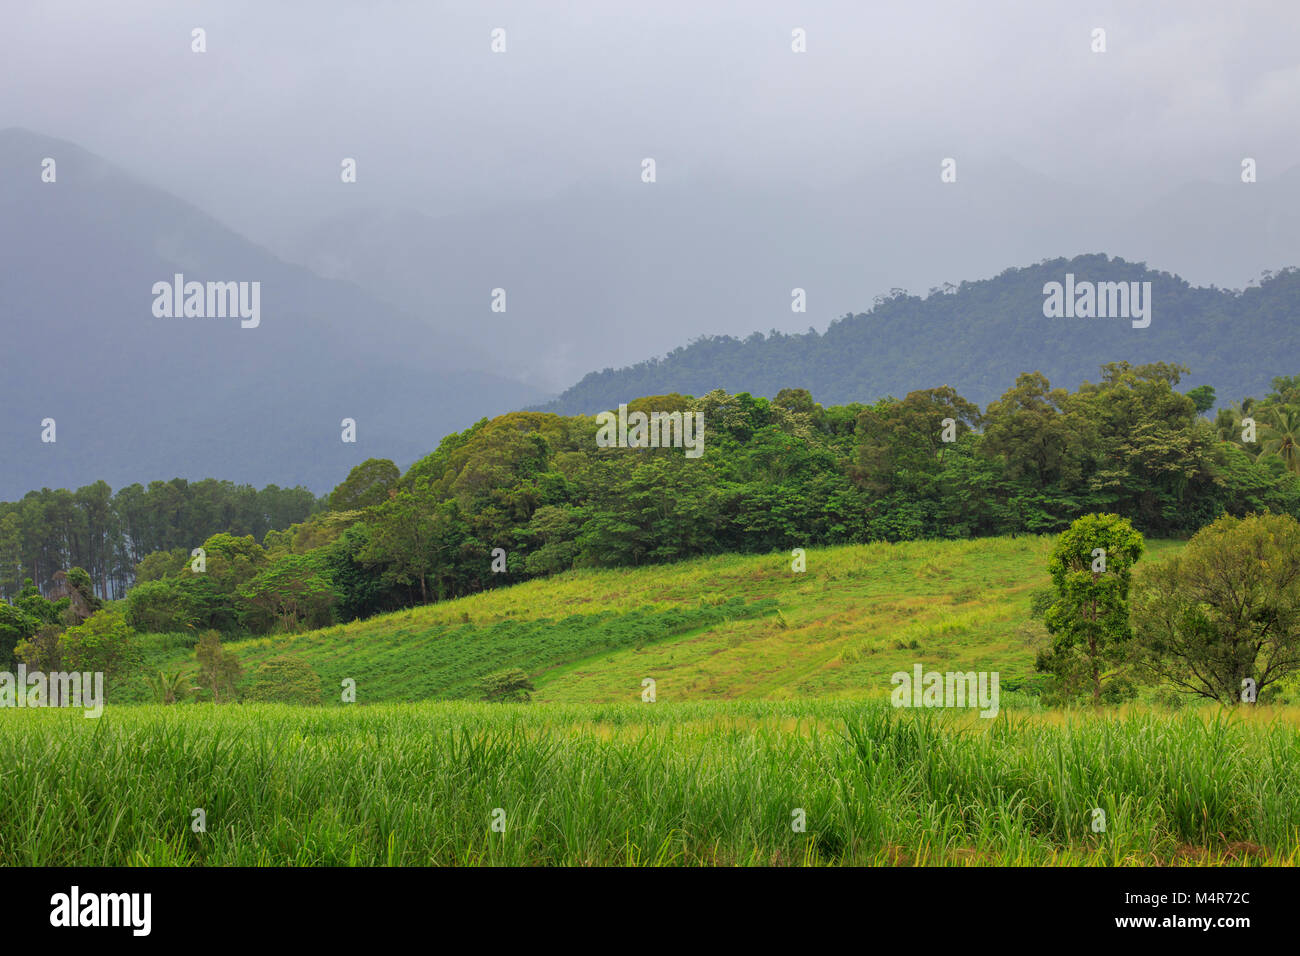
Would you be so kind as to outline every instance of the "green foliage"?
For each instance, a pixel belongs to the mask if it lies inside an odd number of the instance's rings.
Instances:
[[[448,502],[446,507],[439,509],[436,503],[409,491],[402,491],[376,509],[373,526],[364,548],[359,554],[360,560],[372,566],[382,566],[382,578],[391,585],[418,586],[421,602],[429,600],[428,577],[435,564],[444,530],[454,518],[455,504]]]
[[[1300,475],[1300,405],[1270,405],[1264,411],[1265,421],[1264,441],[1262,452],[1275,457],[1290,474]]]
[[[371,458],[353,468],[344,482],[337,486],[329,496],[329,509],[335,511],[355,510],[380,504],[388,498],[390,490],[395,487],[400,477],[400,471],[391,460]]]
[[[208,534],[206,573],[190,572],[187,548],[161,552],[138,563],[142,584],[127,602],[131,625],[165,630],[214,628],[226,635],[294,631],[463,596],[532,578],[591,568],[644,567],[715,554],[750,554],[860,542],[891,542],[1060,533],[1085,514],[1119,514],[1147,536],[1186,537],[1224,513],[1273,512],[1300,515],[1300,468],[1294,382],[1278,378],[1270,395],[1223,410],[1213,424],[1198,414],[1210,394],[1204,388],[1178,392],[1185,369],[1174,363],[1102,365],[1100,379],[1071,390],[1053,387],[1044,373],[1026,373],[984,411],[950,387],[925,388],[865,405],[819,406],[808,390],[783,384],[774,400],[715,389],[697,398],[675,392],[631,400],[630,409],[703,415],[706,453],[689,460],[680,448],[598,448],[595,419],[519,411],[483,421],[445,440],[401,477],[385,459],[364,461],[335,491],[329,511],[264,535],[262,546],[249,534]],[[0,583],[15,539],[24,548],[25,521],[62,521],[95,503],[97,491],[83,500],[30,499],[17,512],[0,504]],[[196,486],[158,486],[143,512],[130,488],[120,493],[130,521],[146,527],[173,506],[182,510]],[[1244,442],[1231,418],[1247,408],[1260,422],[1260,441]],[[1086,641],[1061,646],[1055,669],[1063,676]],[[39,557],[40,575],[53,575],[63,556]],[[505,571],[492,567],[495,549],[505,550]],[[70,595],[57,610],[81,614]],[[1096,661],[1085,655],[1081,674],[1088,679]],[[85,598],[85,580],[70,591]]]
[[[1103,678],[1106,668],[1121,663],[1131,638],[1128,599],[1133,567],[1144,551],[1144,539],[1127,520],[1111,513],[1078,518],[1059,538],[1048,566],[1057,598],[1046,610],[1043,623],[1054,638],[1052,648],[1040,655],[1039,669],[1053,673],[1068,689],[1086,681],[1095,704],[1103,701]]]
[[[243,673],[243,668],[236,656],[222,647],[219,634],[214,630],[209,630],[202,635],[195,649],[198,664],[197,679],[200,685],[210,692],[214,703],[220,703],[223,697],[228,700],[235,696],[237,684]]]
[[[1054,587],[1046,587],[1034,591],[1030,600],[1030,612],[1032,617],[1038,619],[1044,619],[1047,612],[1057,599],[1057,593]]]
[[[101,672],[111,676],[128,669],[140,661],[140,653],[135,641],[135,632],[126,621],[124,610],[119,603],[98,610],[82,624],[68,628],[58,639],[58,649],[61,660],[61,669],[89,672]]]
[[[536,689],[525,672],[516,668],[491,674],[480,678],[478,686],[481,696],[480,700],[503,702],[528,702],[531,698],[531,692]]]
[[[239,589],[239,597],[248,604],[246,619],[258,629],[267,629],[273,625],[289,633],[304,627],[319,627],[330,622],[332,608],[339,598],[326,576],[321,573],[318,559],[310,556],[290,554],[281,557],[270,567],[258,574]]]
[[[322,690],[320,678],[310,664],[301,657],[282,655],[267,660],[258,665],[246,693],[248,700],[256,701],[295,704],[319,705],[322,701]]]
[[[192,689],[189,685],[189,675],[180,671],[169,674],[159,669],[155,675],[146,676],[146,680],[156,702],[162,704],[172,704],[185,700]]]
[[[193,592],[185,588],[174,579],[162,579],[138,584],[128,592],[126,600],[126,620],[135,629],[146,632],[163,633],[172,632],[194,627],[200,623],[200,612],[196,606]]]
[[[1181,691],[1232,706],[1242,701],[1243,681],[1253,680],[1258,694],[1300,669],[1300,522],[1286,515],[1254,515],[1241,519],[1225,516],[1197,533],[1181,554],[1146,569],[1137,582],[1133,613],[1136,632],[1146,653],[1145,664],[1153,675]]]
[[[41,625],[28,639],[19,642],[14,649],[14,657],[32,670],[47,672],[62,671],[64,662],[61,640],[62,630],[59,625]]]
[[[56,625],[60,623],[63,610],[67,607],[66,601],[51,601],[43,597],[29,578],[27,578],[13,606],[44,624]]]
[[[362,558],[370,543],[371,527],[363,522],[358,522],[347,529],[336,539],[320,551],[322,575],[330,581],[338,599],[334,609],[339,620],[346,621],[368,617],[381,611],[392,610],[402,605],[403,594],[391,584],[387,584],[369,570]]]
[[[135,571],[135,582],[137,587],[144,583],[154,582],[173,575],[187,567],[190,561],[190,550],[179,547],[168,551],[159,551],[148,554],[137,565]]]
[[[568,505],[544,505],[535,511],[521,536],[535,548],[527,557],[525,564],[526,572],[533,575],[546,575],[559,573],[573,568],[579,552],[576,536],[583,523],[583,511]]]
[[[1189,390],[1186,394],[1193,401],[1197,414],[1204,414],[1213,408],[1216,403],[1216,391],[1211,385],[1202,385]]]
[[[178,571],[192,549],[217,532],[260,538],[273,528],[286,528],[307,518],[320,506],[313,494],[304,488],[282,489],[270,484],[262,490],[211,479],[194,482],[178,479],[131,485],[113,492],[103,480],[74,491],[48,488],[28,493],[20,502],[0,502],[0,597],[13,599],[21,587],[21,578],[31,576],[43,593],[50,594],[56,586],[55,575],[72,567],[85,568],[88,580],[77,582],[79,591],[102,600],[120,597],[134,581],[154,581]]]
[[[131,706],[95,721],[33,709],[9,711],[0,723],[0,820],[25,822],[6,827],[5,862],[13,866],[560,866],[985,865],[992,866],[1293,864],[1300,861],[1300,750],[1292,712],[1287,720],[1226,720],[1200,713],[1083,714],[1066,721],[1025,713],[1000,717],[982,731],[958,715],[896,710],[884,702],[816,700],[672,702],[542,706],[460,702],[350,706],[325,711],[265,703],[232,708]],[[221,808],[219,825],[198,836],[185,826],[197,779]],[[486,825],[496,805],[507,812],[504,838]],[[1106,833],[1091,833],[1093,807],[1106,811]],[[791,828],[793,808],[806,809],[806,833]]]
[[[17,645],[30,639],[42,625],[42,620],[20,609],[0,600],[0,670],[10,670],[15,662],[14,650]]]

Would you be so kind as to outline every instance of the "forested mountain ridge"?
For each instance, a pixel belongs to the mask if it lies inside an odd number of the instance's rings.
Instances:
[[[706,334],[745,337],[755,329],[797,333],[869,307],[877,294],[898,286],[918,292],[949,282],[986,279],[1045,258],[1101,251],[1172,272],[1197,286],[1241,287],[1264,271],[1300,264],[1300,167],[1274,168],[1249,186],[1239,181],[1235,161],[1223,177],[1194,178],[1183,168],[1168,168],[1146,188],[1101,177],[1084,186],[1059,177],[1058,170],[1031,169],[1010,155],[982,152],[962,157],[960,183],[940,183],[935,167],[914,157],[854,156],[854,175],[794,187],[724,168],[680,169],[650,185],[617,164],[567,185],[548,198],[473,204],[446,216],[410,203],[333,212],[323,203],[319,216],[298,224],[299,240],[272,245],[287,258],[323,275],[351,280],[378,298],[409,310],[422,309],[435,289],[440,307],[454,314],[485,317],[486,289],[507,287],[510,308],[469,330],[498,359],[497,370],[557,394],[592,370],[623,368]],[[791,311],[793,287],[805,289],[807,313]],[[692,383],[694,395],[723,383]],[[1096,361],[1129,358],[1121,349]]]
[[[613,407],[633,396],[673,392],[698,396],[715,388],[773,398],[782,388],[805,387],[829,404],[897,397],[917,388],[950,385],[968,399],[983,404],[993,400],[1023,369],[1037,369],[1056,385],[1075,388],[1108,361],[1171,362],[1187,366],[1186,386],[1212,384],[1222,400],[1233,400],[1267,391],[1271,378],[1290,373],[1287,363],[1300,349],[1300,272],[1288,268],[1240,291],[1195,287],[1177,276],[1098,253],[1048,260],[1029,267],[1009,269],[992,278],[931,290],[924,297],[900,291],[878,298],[870,312],[842,317],[822,332],[753,334],[747,338],[706,336],[630,367],[592,372],[540,410],[566,414],[588,414]],[[1149,328],[1135,328],[1124,318],[1046,318],[1043,312],[1045,284],[1065,281],[1068,273],[1080,282],[1151,282],[1152,316]]]

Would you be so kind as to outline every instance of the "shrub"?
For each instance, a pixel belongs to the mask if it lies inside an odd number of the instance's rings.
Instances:
[[[267,702],[320,705],[323,698],[321,679],[309,663],[296,656],[282,655],[266,660],[260,664],[254,674],[246,695],[248,699]]]
[[[170,580],[160,580],[141,583],[132,588],[126,598],[126,620],[131,627],[144,632],[176,632],[195,625],[198,621],[198,615],[190,594]]]
[[[114,604],[97,611],[81,624],[67,629],[58,639],[57,647],[64,667],[80,671],[99,671],[109,675],[121,673],[140,661],[142,655],[135,643],[135,631],[127,624],[121,604]]]
[[[14,661],[14,649],[16,645],[29,639],[37,632],[42,622],[37,618],[0,600],[0,667],[9,668]]]
[[[212,693],[214,702],[219,703],[223,694],[229,698],[235,696],[235,690],[238,679],[242,676],[242,667],[233,653],[223,650],[218,632],[209,629],[200,639],[196,648],[196,656],[199,662],[198,683]]]
[[[484,701],[501,701],[528,702],[531,698],[531,693],[535,688],[523,670],[517,668],[488,675],[480,679],[479,686]]]
[[[1147,570],[1139,579],[1133,610],[1134,625],[1144,651],[1146,669],[1164,685],[1232,707],[1242,702],[1244,685],[1253,681],[1260,703],[1270,698],[1265,692],[1300,668],[1300,523],[1290,516],[1265,514],[1238,519],[1227,515],[1200,530],[1181,553]]]

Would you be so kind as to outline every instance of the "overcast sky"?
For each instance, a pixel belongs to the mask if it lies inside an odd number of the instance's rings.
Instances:
[[[778,2],[346,2],[45,1],[5,4],[0,15],[0,127],[19,126],[72,141],[196,205],[274,253],[332,278],[348,279],[438,329],[470,330],[493,352],[494,372],[555,392],[595,369],[637,362],[703,335],[820,328],[896,286],[917,292],[1057,256],[1107,252],[1177,273],[1195,284],[1240,288],[1263,270],[1300,264],[1300,2],[1270,2]],[[509,315],[487,313],[489,289],[511,287]],[[939,185],[942,158],[958,158],[961,189]],[[1241,187],[1242,158],[1258,162],[1259,187]],[[656,188],[640,185],[642,157],[657,161]],[[340,162],[356,159],[358,183],[340,186]],[[794,286],[808,289],[807,314],[790,309]],[[191,52],[193,29],[206,30],[206,53]],[[495,28],[505,30],[506,53],[491,52]],[[791,51],[794,30],[805,31],[807,52]],[[1105,30],[1105,53],[1093,52],[1095,29]]]
[[[847,180],[876,165],[979,153],[1009,156],[1030,169],[1074,183],[1150,189],[1176,181],[1231,178],[1241,155],[1264,157],[1273,170],[1297,165],[1295,119],[1300,113],[1300,5],[1293,2],[1052,3],[1048,2],[757,2],[549,3],[138,1],[43,2],[6,5],[0,16],[0,125],[19,125],[74,141],[195,202],[254,238],[272,234],[281,220],[327,213],[340,202],[401,204],[432,214],[555,194],[572,183],[622,175],[645,154],[682,176],[714,174],[775,186]],[[359,159],[362,188],[341,196],[334,186],[343,155]],[[190,30],[206,28],[208,53],[190,53]],[[791,54],[791,29],[807,30],[807,54]],[[506,29],[507,54],[490,53],[490,31]],[[1106,29],[1107,53],[1089,50],[1094,27]]]

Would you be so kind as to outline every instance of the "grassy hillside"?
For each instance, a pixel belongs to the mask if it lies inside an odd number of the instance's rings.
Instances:
[[[655,679],[659,701],[817,697],[869,698],[887,695],[890,675],[920,662],[932,668],[999,671],[1004,693],[1032,678],[1038,628],[1030,618],[1030,596],[1050,583],[1045,569],[1052,538],[1022,537],[950,542],[883,543],[809,550],[805,573],[792,572],[790,555],[724,556],[636,569],[578,571],[452,601],[298,635],[262,638],[230,644],[251,676],[260,662],[281,654],[301,656],[323,677],[327,702],[338,703],[341,680],[355,679],[359,703],[471,697],[478,677],[513,666],[525,670],[537,685],[536,701],[595,703],[639,700],[643,677]],[[172,669],[194,661],[188,648],[157,637],[148,666]],[[110,699],[148,699],[138,677]],[[1158,560],[1180,544],[1153,541],[1144,560]]]
[[[97,721],[63,709],[15,710],[0,727],[0,865],[536,865],[786,864],[1113,865],[1296,864],[1300,831],[1300,708],[1176,712],[1142,705],[1096,711],[1049,710],[1007,691],[1031,677],[1035,645],[1044,635],[1030,612],[1031,597],[1045,586],[1049,538],[1006,538],[952,543],[879,544],[809,551],[806,573],[792,572],[787,554],[721,557],[637,570],[577,572],[322,631],[230,644],[249,670],[276,654],[305,659],[323,677],[330,708],[279,705],[109,706]],[[889,674],[918,662],[935,669],[993,669],[1002,674],[1004,709],[991,721],[964,710],[895,710],[886,700]],[[514,665],[529,672],[539,690],[532,705],[430,699],[472,696],[477,677]],[[151,636],[150,664],[171,668],[191,662],[193,652],[172,636]],[[357,680],[358,706],[339,707],[336,687],[347,676]],[[1149,541],[1148,561],[1169,555],[1179,543]],[[654,706],[638,701],[645,676],[658,682]],[[205,811],[206,833],[191,830],[194,809]]]

